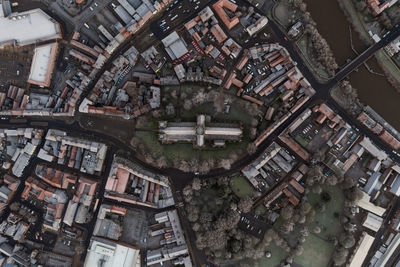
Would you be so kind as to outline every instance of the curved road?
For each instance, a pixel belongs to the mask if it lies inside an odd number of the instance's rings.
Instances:
[[[283,130],[300,114],[308,107],[321,101],[327,101],[329,105],[335,109],[341,117],[351,124],[356,126],[365,135],[374,141],[380,148],[384,150],[400,164],[400,158],[385,144],[375,135],[353,118],[352,118],[330,97],[329,90],[370,57],[377,51],[389,43],[400,35],[400,30],[398,25],[379,42],[370,47],[348,64],[341,68],[336,74],[334,78],[325,83],[320,83],[306,65],[292,43],[286,39],[286,35],[275,22],[270,20],[269,25],[277,37],[280,44],[284,46],[289,52],[293,60],[297,62],[297,66],[316,91],[315,95],[267,138],[263,142],[252,155],[248,155],[233,163],[230,169],[226,170],[221,168],[212,170],[206,174],[198,176],[203,179],[214,177],[230,175],[238,171],[250,163],[258,157],[278,134]],[[183,198],[181,193],[184,186],[196,176],[192,173],[186,173],[174,168],[168,168],[160,169],[144,162],[137,157],[136,151],[112,136],[97,132],[84,128],[76,121],[72,125],[67,125],[62,121],[32,118],[28,118],[26,123],[12,125],[16,127],[32,127],[31,122],[46,122],[50,125],[46,127],[33,126],[37,128],[54,128],[75,133],[84,133],[111,146],[113,152],[121,148],[129,154],[129,159],[156,173],[169,177],[176,201],[178,212],[182,215],[184,211],[181,204]],[[125,50],[128,49],[133,38],[136,38],[137,34],[119,47],[92,82],[88,89],[81,99],[83,99],[96,83],[105,69],[109,67],[113,59]],[[194,257],[195,265],[198,266],[206,262],[204,254],[199,252],[190,241],[189,247]],[[184,216],[179,216],[183,221],[183,225],[191,241],[195,240],[194,234]],[[10,124],[0,123],[0,127],[10,128]],[[263,12],[255,7],[256,11],[262,14]],[[106,164],[111,164],[111,162],[106,162]],[[101,189],[104,190],[104,184]],[[109,161],[113,159],[108,158]]]

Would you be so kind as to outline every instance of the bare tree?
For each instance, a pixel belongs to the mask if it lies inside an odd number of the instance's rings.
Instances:
[[[256,152],[257,148],[258,147],[254,144],[256,143],[251,142],[253,143],[249,143],[247,147],[247,150],[248,154],[252,154]]]
[[[348,250],[343,248],[338,248],[340,249],[336,249],[333,254],[332,259],[334,262],[336,266],[338,266],[343,265],[346,261],[348,253]]]
[[[259,122],[258,119],[253,117],[251,120],[251,123],[250,123],[252,127],[256,127],[257,126]]]
[[[362,191],[358,188],[354,186],[354,187],[349,188],[344,191],[345,195],[346,198],[350,201],[355,204],[356,203],[360,200],[362,199],[363,195]]]
[[[13,202],[10,206],[10,210],[14,212],[19,210],[20,206],[21,205],[17,202]]]
[[[220,92],[219,92],[214,96],[213,103],[217,113],[219,113],[223,111],[224,109],[225,94]]]
[[[353,235],[349,234],[344,234],[340,237],[339,241],[342,246],[347,249],[353,247],[355,244],[355,237],[354,239]]]
[[[358,1],[356,4],[357,9],[362,12],[363,11],[366,9],[367,5],[364,1]]]
[[[188,220],[193,223],[194,222],[196,222],[198,220],[199,216],[198,212],[190,211],[188,214]]]
[[[202,184],[200,179],[197,177],[195,177],[192,182],[192,189],[197,191],[201,189],[202,188]]]
[[[290,221],[286,221],[281,225],[280,230],[283,234],[288,234],[293,231],[295,224],[294,222]]]
[[[189,99],[185,99],[184,102],[183,108],[186,110],[190,110],[192,108],[193,104],[191,100]]]
[[[299,245],[295,247],[294,251],[293,251],[296,256],[300,256],[302,253],[303,255],[304,249],[301,245]]]
[[[200,216],[199,220],[200,224],[206,224],[207,222],[211,222],[213,218],[212,219],[212,214],[208,212],[202,212],[200,215]]]
[[[183,191],[183,195],[186,196],[191,196],[193,194],[192,187],[188,185],[184,187]]]
[[[301,202],[300,209],[301,214],[307,215],[312,209],[312,205],[311,207],[310,203],[306,202],[303,202],[302,204]]]
[[[160,168],[165,168],[167,165],[167,159],[163,156],[162,156],[158,158],[155,163],[156,163],[157,167]]]
[[[199,172],[204,173],[208,173],[206,172],[210,171],[211,167],[209,163],[209,161],[205,160],[201,162],[199,166]]]
[[[193,104],[196,105],[200,105],[204,103],[207,99],[207,95],[204,91],[204,89],[202,89],[198,91],[194,96],[192,100]]]
[[[222,159],[221,162],[221,167],[227,170],[229,170],[231,167],[231,160],[229,159]]]
[[[307,174],[307,177],[306,184],[311,186],[312,185],[315,183],[318,183],[322,178],[323,177],[322,168],[320,165],[313,165],[309,170]]]
[[[309,236],[309,232],[310,234],[308,227],[304,226],[300,229],[300,230],[299,232],[301,236],[305,237]]]
[[[253,127],[254,128],[250,128],[250,130],[249,135],[250,139],[255,139],[257,135],[257,128]]]
[[[322,187],[319,185],[314,185],[312,188],[312,192],[316,194],[321,194],[322,192]]]
[[[327,178],[325,182],[327,184],[331,186],[333,186],[337,184],[338,184],[339,180],[337,176],[336,175],[332,175],[328,177]]]
[[[280,213],[281,217],[285,220],[287,221],[287,220],[291,219],[294,213],[293,207],[290,205],[288,205],[283,208],[282,209]]]
[[[243,212],[246,213],[250,211],[252,207],[253,203],[252,199],[249,197],[243,197],[245,198],[241,198],[238,204],[238,208]]]
[[[173,104],[171,103],[169,103],[166,107],[166,114],[169,115],[174,115],[175,113],[175,108]]]
[[[314,234],[315,232],[316,234],[321,233],[321,228],[317,226],[315,226],[313,230]]]

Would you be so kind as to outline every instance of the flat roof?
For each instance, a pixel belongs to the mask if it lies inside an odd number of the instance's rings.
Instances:
[[[169,135],[194,135],[196,134],[195,129],[194,127],[183,127],[185,126],[180,127],[176,127],[172,126],[173,127],[168,127],[164,129],[161,129],[160,132]]]
[[[136,266],[137,261],[139,256],[140,250],[133,247],[124,245],[120,243],[97,237],[93,237],[85,260],[84,266],[87,267],[95,266],[112,267],[129,267]]]
[[[206,127],[205,130],[205,135],[211,135],[230,136],[239,136],[242,134],[242,130],[239,128],[232,128],[214,127]]]
[[[350,263],[350,267],[356,267],[361,266],[365,259],[369,250],[372,245],[375,238],[370,235],[366,233],[365,232],[363,238],[362,236],[362,241],[360,245],[356,250],[356,252],[353,258]]]
[[[368,212],[367,217],[363,224],[363,226],[367,228],[373,230],[371,231],[377,232],[380,228],[382,225],[383,219],[380,217],[370,212]]]
[[[40,46],[35,48],[29,76],[28,82],[31,83],[43,86],[49,86],[50,84],[51,77],[54,67],[54,63],[56,58],[58,47],[58,43],[52,43],[46,45]]]
[[[176,31],[174,31],[162,40],[162,42],[164,45],[166,50],[171,57],[172,59],[179,58],[188,52],[184,42],[183,42],[179,36]]]
[[[370,202],[370,197],[367,193],[363,192],[362,191],[363,196],[361,200],[358,201],[357,205],[361,208],[368,211],[373,213],[379,216],[383,216],[383,215],[385,212],[387,210],[374,204]]]
[[[17,13],[12,13],[9,17],[0,16],[0,47],[14,43],[20,46],[31,44],[41,41],[45,41],[54,39],[61,38],[61,32],[59,24],[44,12],[40,9],[34,9],[25,12]]]

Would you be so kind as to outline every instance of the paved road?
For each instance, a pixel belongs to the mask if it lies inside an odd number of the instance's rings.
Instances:
[[[378,42],[371,46],[362,53],[360,54],[353,60],[348,64],[341,68],[336,74],[329,84],[332,82],[336,83],[342,80],[348,76],[351,72],[357,68],[366,61],[379,50],[384,47],[397,38],[400,34],[400,25],[396,24],[394,28],[389,32]]]
[[[389,224],[388,222],[393,219],[393,218],[400,206],[400,198],[396,198],[393,203],[391,208],[386,217],[384,222],[381,227],[377,232],[375,235],[375,240],[374,240],[372,245],[368,252],[368,253],[361,267],[365,267],[369,266],[370,259],[372,258],[375,253],[375,252],[382,244],[383,243],[381,237],[389,228]],[[395,256],[399,256],[397,255],[392,255]]]
[[[286,36],[275,22],[270,21],[269,25],[277,37],[280,44],[284,46],[289,52],[293,60],[297,62],[299,69],[308,80],[316,91],[316,93],[309,101],[284,123],[259,146],[256,153],[244,157],[233,164],[230,170],[221,169],[215,169],[200,177],[204,179],[212,177],[227,175],[234,173],[238,171],[258,157],[277,135],[284,129],[299,115],[308,107],[322,100],[327,101],[329,105],[336,109],[339,115],[349,123],[356,126],[365,135],[372,139],[380,148],[384,150],[398,162],[400,163],[400,159],[397,155],[393,154],[391,149],[376,136],[351,117],[332,100],[329,95],[329,90],[371,56],[378,50],[400,35],[398,26],[389,34],[379,42],[375,44],[361,54],[354,60],[340,70],[335,77],[326,83],[320,83],[314,76],[303,61],[292,43],[286,39]],[[136,156],[136,152],[114,137],[84,129],[76,122],[71,125],[66,125],[62,122],[58,121],[49,121],[49,128],[55,128],[65,130],[69,132],[85,133],[98,140],[99,139],[115,148],[120,148],[126,150],[132,155],[131,159],[148,169],[154,172],[169,176],[174,190],[176,198],[182,198],[181,192],[184,186],[193,179],[194,173],[185,173],[173,168],[159,169],[139,160]],[[52,6],[54,12],[72,24],[77,23],[80,28],[91,15],[89,11],[85,11],[77,17],[71,18],[65,11],[61,11],[54,3]],[[118,48],[116,52],[102,68],[103,72],[114,58],[124,51],[129,48],[130,39],[125,44]],[[204,254],[194,256],[196,265],[200,263],[205,263]],[[43,118],[37,119],[29,118],[26,124],[16,126],[20,127],[29,126],[32,121],[48,121]],[[191,232],[185,218],[183,218],[183,225],[186,232]],[[89,234],[93,231],[94,222],[93,219],[88,225]],[[91,84],[94,85],[100,77],[101,71]],[[99,9],[105,5],[108,1],[97,1],[102,4]],[[5,127],[10,128],[10,124],[2,125],[0,122],[0,127]],[[102,184],[100,193],[104,193],[104,182]],[[191,242],[190,246],[193,247],[194,239],[191,235]],[[258,12],[263,13],[260,9],[255,8]],[[111,165],[108,161],[106,165]]]

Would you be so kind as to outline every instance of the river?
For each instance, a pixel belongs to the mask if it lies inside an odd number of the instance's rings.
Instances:
[[[307,9],[316,23],[320,33],[328,42],[339,65],[343,65],[347,59],[352,59],[356,56],[351,47],[349,24],[346,19],[336,0],[304,0],[307,4]],[[350,81],[354,88],[358,88],[358,94],[361,102],[372,107],[376,111],[396,129],[400,131],[400,119],[395,115],[400,113],[400,95],[385,77],[375,74],[370,73],[363,65],[358,70],[350,75]],[[354,48],[361,53],[366,47],[360,40],[357,33],[352,30],[352,39]],[[375,72],[383,74],[374,57],[367,61],[368,66]]]

